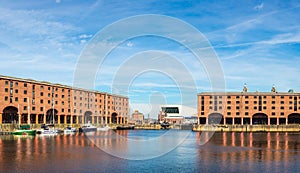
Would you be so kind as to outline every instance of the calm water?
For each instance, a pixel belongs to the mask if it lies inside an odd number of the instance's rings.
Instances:
[[[300,172],[300,133],[215,133],[209,141],[203,145],[198,144],[204,139],[209,140],[209,133],[204,133],[181,131],[152,131],[137,130],[133,131],[118,131],[116,135],[122,138],[115,137],[115,131],[93,133],[86,135],[82,134],[70,135],[46,136],[24,137],[4,136],[0,136],[0,172]],[[131,160],[114,157],[119,154],[122,157],[139,160]],[[108,154],[105,152],[111,152],[110,148],[119,152]],[[157,155],[158,152],[167,153],[161,156]],[[164,136],[165,140],[161,140],[159,136]],[[176,142],[182,142],[177,147]],[[142,160],[144,156],[148,160]],[[143,140],[142,144],[138,143]],[[162,152],[161,148],[166,151]]]

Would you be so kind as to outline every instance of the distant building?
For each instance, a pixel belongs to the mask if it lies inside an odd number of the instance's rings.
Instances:
[[[224,93],[220,92],[205,92],[198,94],[198,123],[201,124],[247,124],[251,125],[258,124],[276,125],[283,124],[300,124],[300,93],[295,93],[292,89],[288,92],[277,92],[275,87],[273,86],[270,92],[248,92],[246,84],[242,92],[228,92]]]
[[[115,123],[119,124],[126,123],[128,119],[129,113],[128,105],[130,100],[126,97],[97,91],[88,90],[80,88],[74,88],[70,86],[63,85],[29,79],[25,79],[5,76],[0,76],[0,124],[8,124],[15,123],[30,124],[53,123],[53,116],[56,124],[78,124],[90,122],[96,124],[106,124]]]
[[[196,116],[187,116],[189,117],[184,117],[184,122],[182,123],[187,124],[197,124],[198,122],[198,117]]]
[[[136,111],[132,114],[132,122],[136,124],[143,124],[144,122],[144,114],[140,113],[138,110],[134,110]]]
[[[158,115],[158,121],[163,122],[168,122],[172,124],[195,123],[193,122],[197,121],[197,109],[190,107],[189,107],[182,105],[161,105],[160,107],[160,111]],[[185,117],[187,117],[187,120],[185,120]],[[192,118],[193,117],[195,118]]]
[[[166,113],[162,111],[159,111],[158,118],[159,123],[160,122],[165,121]]]

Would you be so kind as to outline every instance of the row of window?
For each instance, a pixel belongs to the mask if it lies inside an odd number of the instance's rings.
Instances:
[[[4,100],[7,101],[9,100],[9,97],[7,96],[5,96]],[[23,98],[23,100],[25,103],[29,100],[27,98]],[[40,99],[40,104],[43,104],[44,102],[44,100],[42,99]],[[18,102],[19,101],[18,97],[15,97],[15,102]],[[65,105],[65,102],[63,101],[60,103],[63,105]],[[48,100],[48,104],[51,104],[51,100]],[[83,104],[81,103],[79,105],[81,108]],[[58,103],[58,101],[55,101],[56,106]],[[77,104],[75,101],[74,106],[77,106]],[[90,107],[92,107],[92,104],[90,104]],[[110,106],[108,106],[108,109],[110,109]],[[34,105],[34,99],[32,100],[33,102]],[[68,102],[69,104],[71,103],[69,102]],[[87,106],[87,104],[84,105]],[[101,109],[101,104],[100,107]],[[124,103],[123,104],[124,106]],[[95,106],[96,108],[96,105]]]
[[[44,96],[44,93],[42,92],[41,91],[40,96]],[[5,92],[8,92],[8,88],[5,88]],[[24,94],[27,94],[27,90],[24,90]],[[58,98],[58,94],[55,94],[55,97]],[[16,88],[15,93],[18,93],[18,89],[17,90]],[[48,93],[48,97],[52,96],[50,95],[52,94]],[[62,95],[62,98],[65,98],[65,95]],[[74,100],[76,100],[76,96],[74,96]],[[82,100],[82,97],[80,97],[80,100]],[[93,101],[93,99],[90,99],[90,101]],[[97,102],[97,99],[95,99],[95,102]],[[108,104],[110,104],[110,101],[108,101]],[[100,100],[100,104],[102,101],[103,100]],[[84,99],[87,101],[87,98]],[[119,103],[120,105],[122,104],[120,103]],[[112,103],[113,105],[113,102]]]
[[[56,91],[58,91],[58,89],[56,86],[55,88],[48,86],[48,89],[50,92],[51,88]],[[15,86],[18,86],[18,82],[16,82],[10,81],[10,84],[13,85],[14,82]],[[82,91],[76,91],[75,89],[75,93],[80,93],[78,94],[82,95]],[[115,98],[113,99],[117,99],[125,101],[125,98],[122,98],[118,97],[120,98]],[[40,88],[40,90],[43,90],[44,88],[45,87],[41,85]],[[9,85],[9,81],[5,81],[5,84],[8,85]],[[42,91],[40,94],[40,96],[43,96],[44,95]],[[27,87],[27,83],[24,83],[24,87]],[[8,92],[8,88],[5,88],[5,92]],[[70,89],[68,89],[68,95],[70,95]],[[24,94],[27,94],[27,90],[24,90]],[[89,95],[93,95],[95,93],[88,93]],[[62,88],[62,92],[66,91],[64,90],[66,89]],[[17,90],[16,88],[15,93],[18,93],[18,89]],[[33,90],[35,89],[35,85],[33,85]],[[49,98],[51,96],[49,92],[48,95]],[[58,96],[56,93],[55,95],[56,99]],[[110,99],[111,96],[108,95],[108,99]],[[64,98],[64,95],[62,95],[62,98]],[[82,100],[82,97],[80,97],[80,100]],[[76,96],[74,98],[76,101]],[[95,101],[97,102],[97,98]],[[89,100],[92,101],[92,100],[93,99]],[[12,89],[11,91],[12,94]],[[100,101],[101,103],[101,98]],[[10,87],[12,88],[12,86]],[[87,98],[86,99],[87,101]]]
[[[230,116],[233,114],[231,112],[227,112],[227,115]],[[240,112],[236,112],[235,115],[238,116],[240,115]],[[249,112],[245,112],[245,116],[249,116]],[[274,116],[277,114],[274,112],[272,112],[271,115]],[[284,112],[280,112],[280,115],[283,116],[284,116]],[[203,112],[201,112],[201,115],[205,115],[205,113]]]
[[[295,101],[290,101],[287,103],[291,104],[295,104]],[[227,101],[227,104],[232,104],[232,102],[231,101]],[[253,101],[253,104],[258,104],[258,102],[257,101]],[[285,102],[284,101],[280,101],[280,104],[285,104]],[[221,104],[224,102],[220,101],[216,103]],[[267,101],[264,101],[261,103],[266,104],[267,104]],[[271,104],[276,104],[276,102],[274,101],[272,101]],[[236,104],[240,104],[240,101],[236,101]],[[245,101],[245,104],[249,104],[249,101]],[[210,101],[209,104],[213,104],[213,101]],[[300,104],[300,101],[297,103]],[[204,103],[203,101],[202,104]]]
[[[217,98],[221,99],[225,97],[226,96],[212,96],[208,97],[211,99],[213,98],[217,99]],[[227,99],[235,98],[238,99],[242,96],[227,96]],[[289,99],[297,98],[298,97],[300,100],[300,96],[293,96],[289,96]],[[270,97],[273,99],[277,98],[275,97],[277,96],[267,96]],[[281,99],[283,99],[288,96],[280,96]],[[259,96],[251,96],[255,99],[259,97]],[[266,96],[261,96],[261,97],[265,99],[268,97]],[[248,99],[249,97],[250,96],[245,96],[245,99]],[[203,95],[202,98],[203,99],[204,99]]]
[[[286,108],[284,106],[280,106],[280,109],[283,110]],[[231,110],[231,106],[227,106],[227,108],[226,106],[227,110]],[[224,108],[221,106],[219,106],[218,109],[221,110]],[[259,108],[256,106],[254,106],[253,109],[256,110]],[[274,110],[277,108],[274,106],[272,106],[271,109]],[[241,108],[238,106],[236,106],[236,110],[238,110]],[[268,108],[265,106],[261,107],[265,110]],[[213,110],[213,106],[210,106],[209,109],[212,110]],[[247,110],[250,108],[247,106],[245,106],[245,109]],[[289,109],[291,110],[294,108],[290,106]],[[300,108],[300,107],[298,108],[299,110]]]
[[[23,98],[23,100],[25,103],[29,100],[27,98]],[[7,96],[5,96],[5,101],[8,101],[9,99],[9,97]],[[15,102],[18,102],[19,101],[18,97],[15,97]],[[44,100],[42,99],[40,99],[40,103],[43,104],[44,102]],[[63,105],[65,105],[65,102],[63,101],[60,103]],[[48,104],[51,104],[51,102],[52,101],[48,100]],[[81,108],[83,104],[81,103],[79,105]],[[58,103],[58,101],[55,101],[56,106]],[[100,105],[99,107],[101,110],[102,105]],[[76,102],[75,104],[74,102],[74,106],[77,106]],[[92,104],[90,104],[90,107],[92,107]],[[110,109],[110,106],[108,106],[108,109]],[[116,109],[115,108],[114,105],[112,108]],[[87,105],[88,104],[85,104],[85,108]],[[119,110],[121,109],[119,106]],[[97,107],[97,105],[94,106]],[[70,102],[69,103],[70,105]]]

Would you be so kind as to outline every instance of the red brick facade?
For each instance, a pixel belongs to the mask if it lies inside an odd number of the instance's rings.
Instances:
[[[288,92],[276,92],[274,86],[271,92],[247,92],[247,88],[242,92],[213,93],[202,93],[198,94],[198,112],[199,124],[212,124],[220,122],[222,124],[248,124],[252,125],[257,124],[266,124],[270,125],[289,124],[300,124],[300,93]],[[219,122],[214,122],[213,118],[217,118],[219,117],[223,117],[217,121]]]
[[[45,123],[49,123],[53,122],[53,113],[55,116],[55,123],[60,124],[86,123],[89,122],[96,124],[107,124],[114,123],[121,124],[127,122],[129,111],[128,107],[129,103],[129,99],[127,97],[95,91],[91,91],[58,84],[54,84],[50,83],[4,76],[0,76],[0,124],[5,123],[17,123],[21,120],[21,123],[34,123],[38,124]]]

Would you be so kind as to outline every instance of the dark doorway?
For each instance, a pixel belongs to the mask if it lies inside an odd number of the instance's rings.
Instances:
[[[199,122],[201,124],[206,124],[206,118],[202,117],[200,117]]]
[[[241,124],[241,118],[234,118],[234,123],[237,124]]]
[[[243,124],[245,125],[249,124],[250,126],[250,118],[243,118]]]
[[[112,123],[115,124],[117,123],[117,113],[112,113],[111,118],[112,116]]]
[[[270,124],[273,125],[277,125],[277,118],[270,118]]]
[[[266,114],[262,113],[257,113],[253,115],[252,119],[252,123],[253,125],[260,124],[268,124],[268,116]]]
[[[226,124],[232,124],[233,122],[232,123],[232,118],[226,118]]]
[[[279,118],[279,124],[286,124],[286,118]]]

